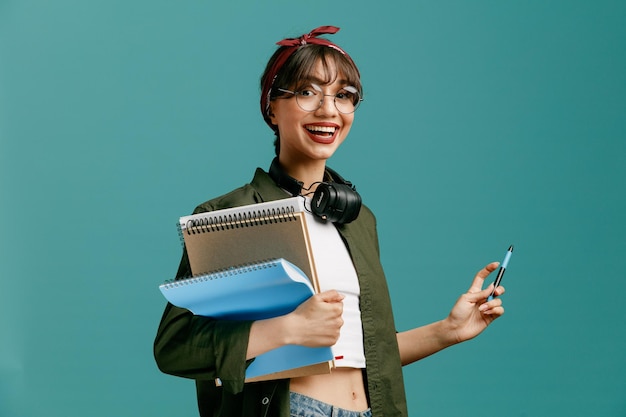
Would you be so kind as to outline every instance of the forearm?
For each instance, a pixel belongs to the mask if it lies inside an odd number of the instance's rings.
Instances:
[[[397,333],[397,337],[401,361],[403,366],[410,364],[440,351],[459,342],[453,338],[454,331],[452,332],[446,320],[442,320],[427,325],[403,332]]]

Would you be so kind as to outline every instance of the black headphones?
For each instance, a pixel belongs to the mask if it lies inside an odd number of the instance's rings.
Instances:
[[[334,223],[341,224],[349,223],[357,218],[360,211],[362,200],[355,187],[333,170],[327,167],[326,170],[333,180],[319,183],[315,192],[312,198],[311,211],[317,216],[323,219]],[[269,169],[269,174],[276,184],[294,196],[300,196],[304,183],[290,176],[283,170],[278,161],[278,158],[274,158]]]

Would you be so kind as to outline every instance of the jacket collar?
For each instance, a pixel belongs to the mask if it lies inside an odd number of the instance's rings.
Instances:
[[[263,202],[289,198],[292,196],[279,187],[272,179],[267,172],[260,168],[257,168],[250,184],[257,192],[260,196]]]

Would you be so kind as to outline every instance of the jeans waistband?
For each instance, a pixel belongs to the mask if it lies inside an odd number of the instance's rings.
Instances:
[[[340,408],[301,394],[293,392],[290,392],[290,409],[291,417],[371,417],[372,415],[370,408],[364,411],[352,411]]]

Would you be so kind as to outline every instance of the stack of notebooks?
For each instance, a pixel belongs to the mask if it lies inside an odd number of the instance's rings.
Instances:
[[[319,290],[314,260],[304,210],[304,200],[300,197],[286,199],[181,217],[179,221],[179,229],[189,257],[193,277],[164,283],[160,287],[161,292],[170,303],[189,310],[195,314],[220,319],[243,320],[258,320],[287,314]],[[246,371],[246,382],[329,373],[333,365],[333,353],[330,347],[313,348],[295,345],[287,345],[268,352],[255,358]]]

